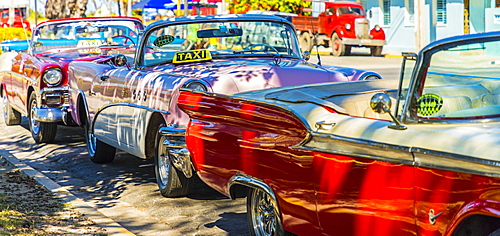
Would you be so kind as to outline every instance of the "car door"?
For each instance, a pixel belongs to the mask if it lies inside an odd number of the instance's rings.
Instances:
[[[413,186],[415,179],[412,163],[413,158],[408,148],[389,145],[374,145],[370,142],[360,139],[333,138],[326,136],[314,136],[309,145],[318,151],[314,154],[314,176],[317,201],[317,208],[319,220],[323,232],[329,235],[414,235],[415,230],[414,221],[414,190]],[[385,123],[385,121],[375,121]]]
[[[11,99],[12,105],[24,112],[26,112],[27,94],[27,88],[26,90],[27,85],[36,82],[30,78],[26,72],[26,67],[31,68],[33,62],[31,60],[29,54],[23,53],[15,57],[13,61],[13,72],[11,79],[11,85],[10,89],[11,95]]]
[[[98,138],[103,141],[122,150],[140,157],[145,157],[145,138],[148,126],[148,121],[154,110],[167,113],[170,99],[170,93],[180,77],[151,71],[145,71],[124,67],[120,67],[104,73],[101,77],[106,81],[100,83],[103,90],[102,95],[103,107],[97,116],[95,129],[101,133]]]
[[[127,86],[126,82],[130,72],[130,69],[124,68],[115,68],[104,72],[94,78],[93,88],[94,92],[100,94],[99,101],[99,112],[96,114],[94,126],[94,132],[99,139],[113,146],[123,149],[134,148],[136,145],[132,136],[135,132],[132,131],[133,127],[132,123],[135,111],[134,107],[128,105],[133,103],[132,98],[132,92],[124,90]]]

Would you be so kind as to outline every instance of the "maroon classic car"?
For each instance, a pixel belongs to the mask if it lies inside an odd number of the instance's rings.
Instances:
[[[196,172],[205,183],[231,198],[238,196],[238,187],[247,188],[247,214],[251,235],[282,235],[286,233],[301,235],[431,235],[460,235],[489,236],[500,235],[500,32],[458,36],[434,42],[417,54],[405,53],[401,79],[331,83],[278,88],[237,94],[232,96],[182,89],[177,103],[191,118],[185,138]]]
[[[292,85],[327,82],[381,79],[377,73],[349,68],[317,65],[307,62],[300,51],[295,30],[292,24],[281,17],[265,15],[252,15],[225,15],[180,17],[154,22],[147,27],[143,35],[134,59],[123,55],[118,55],[113,58],[84,62],[80,61],[69,63],[70,111],[77,124],[85,126],[87,133],[87,146],[91,160],[97,163],[106,163],[114,159],[116,149],[120,149],[141,158],[154,158],[157,181],[162,195],[169,197],[187,195],[192,180],[193,172],[189,153],[183,149],[185,128],[189,118],[185,113],[179,110],[176,104],[180,88],[189,88],[202,91],[222,93],[226,94]]]
[[[5,114],[5,121],[7,125],[21,124],[21,115],[26,115],[29,119],[29,126],[33,137],[36,142],[51,142],[55,137],[58,123],[63,123],[67,125],[75,124],[67,111],[68,101],[68,89],[67,66],[71,61],[85,61],[106,58],[111,54],[133,54],[139,35],[143,29],[143,25],[139,19],[130,17],[91,17],[87,18],[78,18],[51,20],[39,24],[33,32],[27,52],[23,53],[11,52],[5,53],[0,56],[0,91],[2,95]]]

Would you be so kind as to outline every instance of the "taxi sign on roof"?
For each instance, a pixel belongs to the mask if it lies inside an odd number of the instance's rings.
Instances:
[[[178,52],[174,55],[173,62],[173,63],[177,64],[178,63],[186,63],[193,62],[208,61],[212,59],[210,52],[208,49],[199,49],[197,50],[192,50],[188,51]]]

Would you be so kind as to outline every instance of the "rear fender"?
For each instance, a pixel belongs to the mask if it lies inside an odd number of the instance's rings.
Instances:
[[[242,173],[239,172],[229,179],[227,190],[228,188],[228,195],[232,200],[236,199],[236,187],[240,185],[243,186],[251,188],[259,189],[265,192],[277,203],[278,201],[276,196],[274,192],[271,187],[267,185],[264,181]]]

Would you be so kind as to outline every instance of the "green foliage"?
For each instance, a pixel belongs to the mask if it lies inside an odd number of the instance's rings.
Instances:
[[[0,228],[5,229],[22,227],[25,223],[25,222],[22,218],[23,214],[15,210],[15,208],[8,204],[4,204],[11,202],[3,195],[5,194],[0,194]],[[0,235],[5,235],[9,232],[3,232],[3,230],[0,230]]]
[[[298,0],[262,0],[258,1],[252,0],[231,0],[228,7],[232,12],[237,13],[245,13],[250,10],[278,11],[283,12],[300,14],[307,15],[308,13],[304,12],[304,8],[311,8],[312,4],[310,1]]]
[[[2,210],[4,211],[0,211],[0,227],[3,228],[17,228],[22,227],[26,222],[22,219],[23,215],[20,213],[16,211],[8,210]]]

